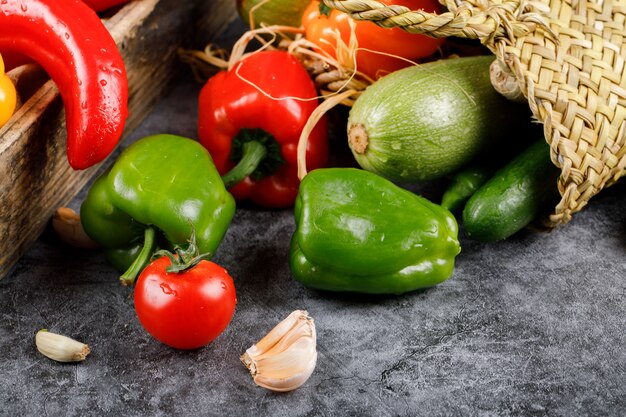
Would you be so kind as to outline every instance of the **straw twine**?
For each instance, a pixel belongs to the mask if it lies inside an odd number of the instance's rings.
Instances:
[[[386,6],[382,3],[370,0],[323,0],[327,5],[348,13],[357,20],[370,20],[384,27],[400,27],[410,32],[427,34],[436,37],[454,36],[480,39],[497,57],[500,64],[496,69],[497,77],[512,75],[536,119],[543,123],[545,139],[550,146],[552,162],[562,170],[557,185],[562,199],[547,220],[547,225],[552,227],[569,222],[573,214],[581,210],[593,196],[624,174],[626,167],[626,76],[624,37],[626,33],[626,0],[599,0],[477,1],[442,1],[448,11],[439,15],[410,10],[401,6]]]

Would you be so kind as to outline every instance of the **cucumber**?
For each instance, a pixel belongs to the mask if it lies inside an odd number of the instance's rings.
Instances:
[[[555,204],[558,198],[557,186],[556,182],[560,171],[551,163],[548,144],[542,139],[533,144],[495,173],[493,177],[477,190],[468,201],[463,211],[463,225],[469,237],[482,241],[495,241],[505,239],[525,227],[551,204]]]
[[[492,176],[493,170],[485,164],[478,164],[469,166],[463,169],[454,175],[450,184],[442,196],[441,206],[450,211],[454,211],[460,207]]]
[[[494,90],[489,79],[489,67],[494,58],[489,55],[441,60],[403,69],[387,75],[368,87],[354,103],[348,118],[348,143],[356,160],[362,168],[397,182],[415,182],[434,179],[458,170],[475,157],[491,148],[506,147],[531,126],[531,114],[527,104],[508,101]]]

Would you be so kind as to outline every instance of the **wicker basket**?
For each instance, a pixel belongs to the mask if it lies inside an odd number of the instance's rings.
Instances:
[[[400,27],[412,33],[422,33],[435,37],[453,36],[478,39],[496,55],[501,71],[492,72],[492,77],[512,77],[514,87],[528,103],[535,118],[543,124],[545,138],[551,149],[551,160],[562,171],[557,184],[562,198],[546,222],[552,227],[566,223],[601,189],[613,183],[626,171],[626,74],[624,38],[626,34],[626,0],[542,0],[525,2],[520,0],[460,1],[456,2],[440,0],[447,9],[446,13],[435,15],[421,11],[412,11],[402,6],[387,6],[374,0],[322,0],[329,6],[348,13],[356,20],[370,20],[384,27]]]

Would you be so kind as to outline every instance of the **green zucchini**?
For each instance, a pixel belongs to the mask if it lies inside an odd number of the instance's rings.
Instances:
[[[531,113],[526,103],[514,103],[504,98],[493,89],[489,77],[489,67],[494,57],[486,56],[476,56],[436,61],[403,69],[387,75],[368,87],[355,102],[350,112],[348,122],[348,142],[354,156],[362,168],[397,182],[414,182],[434,179],[456,171],[480,154],[501,147],[506,147],[517,140],[531,127]]]
[[[493,177],[477,190],[468,201],[463,211],[463,225],[468,236],[477,240],[486,241],[495,241],[505,239],[525,227],[551,204],[555,204],[558,197],[557,182],[559,171],[551,162],[548,144],[542,139],[533,144],[495,173]]]
[[[250,26],[250,14],[252,12],[256,29],[264,24],[268,26],[277,25],[282,25],[296,27],[301,26],[302,15],[307,6],[310,4],[310,0],[273,0],[269,1],[261,0],[236,0],[238,14],[247,25]]]

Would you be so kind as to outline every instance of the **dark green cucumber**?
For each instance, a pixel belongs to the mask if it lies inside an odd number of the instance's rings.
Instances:
[[[450,184],[442,196],[441,206],[452,212],[462,206],[493,174],[493,170],[485,164],[478,164],[469,166],[463,169],[454,175]]]
[[[556,182],[560,171],[551,163],[549,152],[549,148],[545,140],[541,139],[529,147],[502,168],[496,172],[492,178],[476,191],[468,201],[463,211],[463,224],[466,232],[472,238],[483,241],[495,241],[505,239],[525,227],[552,204],[556,203],[558,195]]]
[[[530,110],[526,104],[508,101],[493,89],[489,76],[489,67],[494,58],[490,55],[441,60],[407,68],[389,74],[368,87],[356,101],[350,111],[348,123],[348,141],[353,154],[361,167],[396,182],[414,182],[438,178],[456,171],[484,152],[507,146],[521,138],[525,140],[528,136],[524,134],[532,126]]]

